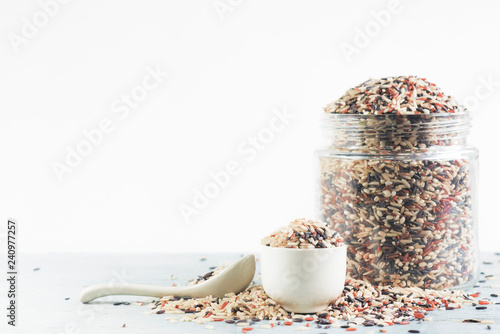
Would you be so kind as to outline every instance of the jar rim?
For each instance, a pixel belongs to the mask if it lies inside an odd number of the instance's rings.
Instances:
[[[385,151],[389,148],[412,152],[422,149],[428,151],[432,146],[434,150],[440,147],[462,146],[466,144],[466,139],[472,125],[470,113],[466,111],[457,113],[445,113],[411,114],[407,115],[399,114],[342,114],[326,113],[322,115],[320,128],[326,145],[340,149]]]
[[[396,130],[408,125],[399,123],[384,124],[383,121],[385,120],[394,122],[408,120],[412,126],[418,126],[420,132],[429,130],[430,131],[442,130],[446,128],[450,131],[467,131],[472,125],[472,119],[469,112],[462,112],[458,113],[441,113],[419,114],[411,114],[407,115],[399,114],[347,114],[325,113],[321,114],[321,124],[323,128],[356,132],[360,130],[365,130],[373,126],[374,129],[382,129],[387,131],[392,129]],[[381,123],[371,124],[367,124],[363,121],[378,121]]]

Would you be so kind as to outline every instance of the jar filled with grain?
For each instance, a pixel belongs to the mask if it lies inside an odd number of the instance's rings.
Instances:
[[[348,247],[347,264],[347,275],[353,278],[366,280],[373,284],[418,287],[435,289],[472,287],[478,279],[477,211],[477,172],[478,150],[467,145],[467,137],[471,122],[469,113],[433,84],[424,79],[410,76],[369,80],[351,89],[339,99],[326,106],[322,121],[322,144],[317,153],[320,178],[320,207],[323,220],[343,236]]]

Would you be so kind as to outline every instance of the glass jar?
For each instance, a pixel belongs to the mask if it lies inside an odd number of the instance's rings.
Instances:
[[[320,202],[322,219],[343,236],[348,247],[347,266],[347,275],[356,279],[362,279],[376,285],[414,286],[433,289],[454,288],[468,289],[476,283],[478,276],[477,211],[477,174],[478,152],[475,148],[468,146],[466,141],[470,126],[470,115],[466,113],[443,113],[439,114],[397,115],[324,114],[322,121],[322,146],[316,153],[319,163],[320,183]]]

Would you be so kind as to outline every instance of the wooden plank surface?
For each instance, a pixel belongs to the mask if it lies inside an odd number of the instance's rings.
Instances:
[[[83,288],[92,284],[122,281],[163,285],[184,284],[190,279],[209,271],[209,267],[220,265],[226,261],[234,261],[244,254],[229,254],[43,254],[20,254],[18,258],[20,264],[18,290],[18,325],[15,330],[6,325],[5,315],[0,326],[0,333],[183,333],[212,332],[205,325],[183,322],[172,322],[165,319],[173,316],[150,314],[148,306],[119,305],[115,307],[114,303],[125,301],[130,302],[151,300],[151,298],[121,296],[107,297],[86,305],[79,302],[79,294]],[[411,329],[416,329],[423,333],[470,333],[477,331],[488,333],[500,333],[500,298],[490,297],[492,293],[500,294],[500,256],[493,253],[484,253],[481,259],[481,282],[471,291],[479,291],[482,297],[489,297],[493,303],[485,310],[476,310],[472,305],[467,305],[460,310],[431,312],[432,321],[386,327],[387,333],[407,333]],[[241,333],[241,327],[222,323],[211,323],[217,333]],[[272,329],[260,329],[262,322],[255,325],[254,333],[296,331],[294,327],[276,327]],[[494,320],[489,331],[486,324],[466,324],[461,321],[469,318]],[[345,331],[339,328],[323,329],[311,328],[308,333],[325,333]],[[358,327],[357,333],[379,333],[379,327]],[[485,279],[485,275],[494,275],[493,279]],[[7,301],[3,295],[2,310]],[[6,291],[6,285],[3,281],[2,291]]]

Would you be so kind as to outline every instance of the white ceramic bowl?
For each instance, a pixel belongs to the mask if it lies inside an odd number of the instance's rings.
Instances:
[[[346,246],[327,248],[303,249],[293,249],[272,247],[261,245],[261,271],[263,288],[268,295],[279,303],[288,311],[298,313],[310,313],[322,311],[342,293],[345,281],[346,269]]]

